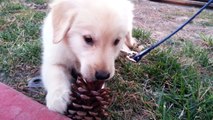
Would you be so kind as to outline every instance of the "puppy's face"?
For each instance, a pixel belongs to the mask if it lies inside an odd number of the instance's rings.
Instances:
[[[60,35],[64,37],[58,39],[54,39],[54,42],[57,43],[61,41],[67,46],[70,51],[70,54],[74,54],[75,58],[80,64],[77,69],[80,74],[88,81],[95,80],[103,80],[110,79],[114,74],[115,69],[114,64],[116,58],[120,52],[121,48],[125,41],[125,37],[128,33],[131,26],[130,24],[132,17],[125,9],[125,5],[119,8],[119,6],[111,5],[113,3],[107,2],[105,3],[91,4],[91,0],[90,2],[83,1],[75,4],[79,4],[82,6],[79,8],[75,6],[73,10],[72,3],[63,2],[57,7],[63,7],[54,12],[61,16],[59,18],[56,14],[52,15],[58,18],[53,18],[53,24],[55,19],[59,19],[60,23],[55,22],[55,30],[63,31]],[[61,17],[62,11],[66,13]],[[60,34],[55,33],[58,34],[54,37],[57,38]],[[56,26],[60,25],[58,30]]]

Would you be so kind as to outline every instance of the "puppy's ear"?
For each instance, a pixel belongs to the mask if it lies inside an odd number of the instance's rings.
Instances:
[[[52,13],[53,17],[52,15],[53,31],[53,43],[56,44],[63,40],[66,34],[71,27],[74,20],[76,16],[76,10],[75,12],[74,7],[68,0],[66,1],[67,0],[62,0],[61,2],[50,5],[50,6],[52,9]]]

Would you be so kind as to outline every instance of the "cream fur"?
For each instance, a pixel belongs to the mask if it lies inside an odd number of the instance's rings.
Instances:
[[[71,102],[69,101],[70,87],[70,81],[72,78],[69,71],[73,68],[77,70],[87,81],[95,80],[95,71],[100,70],[108,71],[111,74],[109,79],[113,77],[115,69],[114,66],[114,62],[119,53],[123,46],[131,47],[134,43],[131,36],[132,25],[133,15],[133,4],[126,0],[55,0],[50,5],[51,9],[46,18],[42,30],[43,48],[42,67],[41,72],[44,85],[47,91],[46,101],[48,109],[58,112],[63,113],[66,109],[67,104]],[[88,35],[92,37],[95,43],[92,46],[87,44],[83,38],[84,35]],[[119,39],[120,41],[118,45],[113,45],[115,39]],[[124,47],[125,49],[128,47]]]

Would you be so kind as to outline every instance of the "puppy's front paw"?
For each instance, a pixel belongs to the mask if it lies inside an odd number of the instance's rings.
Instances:
[[[58,112],[63,114],[66,111],[67,107],[67,106],[70,102],[70,98],[69,100],[70,95],[70,91],[56,90],[54,92],[52,91],[47,94],[46,99],[47,104],[46,102],[47,107],[50,109],[50,110]]]

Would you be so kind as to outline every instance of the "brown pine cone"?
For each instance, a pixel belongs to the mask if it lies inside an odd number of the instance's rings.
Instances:
[[[109,88],[102,88],[104,81],[100,81],[88,82],[84,81],[82,78],[78,77],[78,78],[76,81],[76,83],[72,84],[71,87],[72,92],[70,96],[71,103],[68,107],[66,114],[69,117],[74,120],[102,120],[100,119],[105,118],[109,115],[107,110],[109,106],[111,103],[111,99],[110,92]]]

